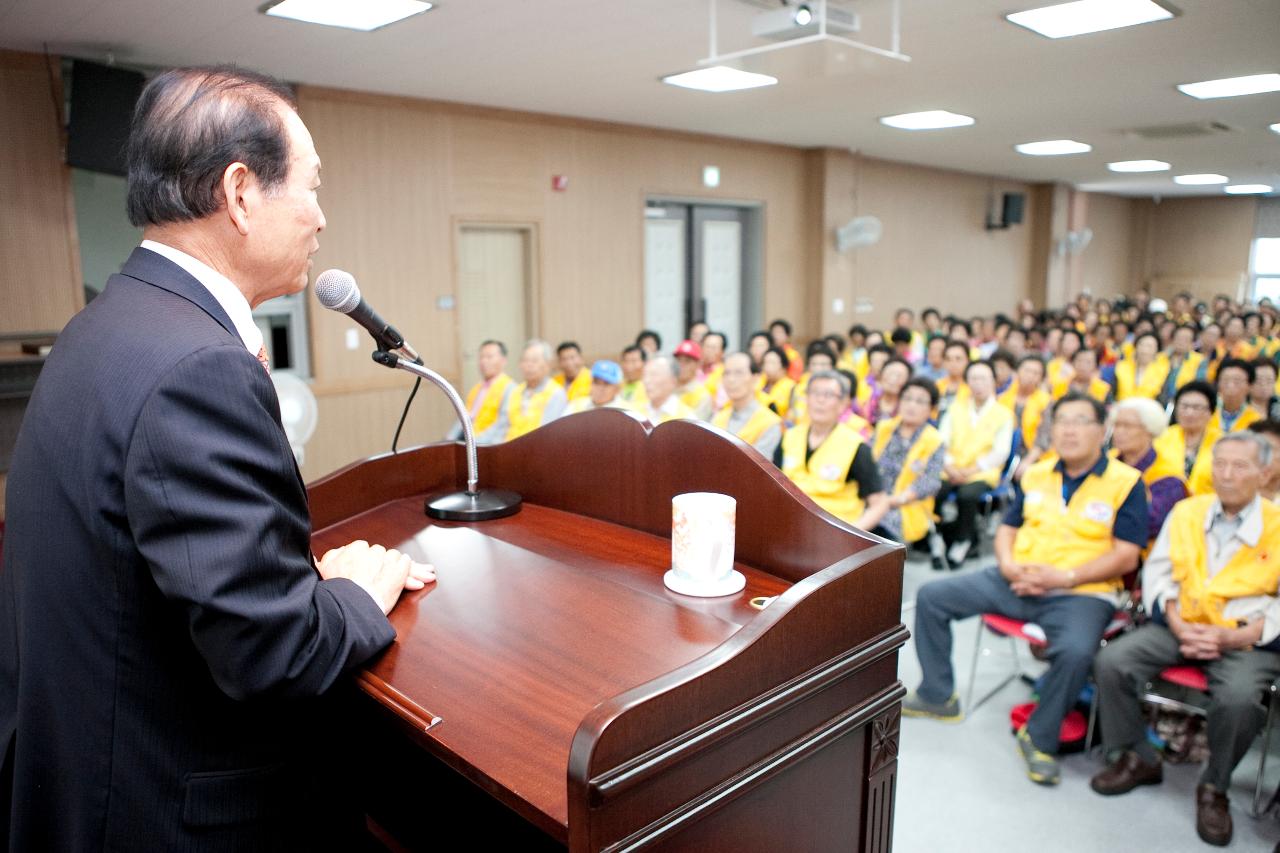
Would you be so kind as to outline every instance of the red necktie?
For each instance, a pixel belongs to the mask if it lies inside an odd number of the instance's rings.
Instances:
[[[256,357],[265,371],[270,375],[270,368],[268,355],[264,345],[260,347]]]

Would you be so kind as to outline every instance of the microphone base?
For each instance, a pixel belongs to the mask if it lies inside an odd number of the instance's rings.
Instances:
[[[519,512],[523,498],[515,492],[497,489],[479,489],[474,493],[469,493],[465,490],[428,496],[423,509],[428,517],[440,520],[467,522],[485,521],[509,516]]]

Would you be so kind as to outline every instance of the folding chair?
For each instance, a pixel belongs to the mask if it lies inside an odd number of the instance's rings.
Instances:
[[[1280,685],[1274,683],[1267,689],[1265,698],[1267,714],[1262,733],[1261,753],[1255,783],[1255,788],[1249,813],[1252,818],[1260,817],[1265,811],[1261,806],[1266,763],[1271,733],[1276,714],[1277,696]],[[1156,679],[1207,695],[1210,694],[1208,676],[1203,667],[1192,665],[1169,666],[1158,674]],[[1208,714],[1203,706],[1179,700],[1156,692],[1152,683],[1147,684],[1141,698],[1145,702],[1157,707],[1164,707],[1204,718]]]

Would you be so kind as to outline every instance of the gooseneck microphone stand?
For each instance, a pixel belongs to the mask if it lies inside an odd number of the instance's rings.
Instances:
[[[473,522],[500,518],[512,515],[519,511],[522,501],[520,494],[507,490],[478,488],[478,467],[473,423],[464,402],[455,388],[439,374],[423,365],[420,358],[410,359],[388,350],[377,350],[371,355],[374,361],[389,368],[399,368],[429,381],[441,389],[449,399],[463,428],[467,465],[467,485],[464,491],[449,492],[428,496],[424,506],[425,515],[440,520]]]

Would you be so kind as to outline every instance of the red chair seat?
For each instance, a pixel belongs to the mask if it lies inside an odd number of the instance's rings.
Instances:
[[[985,627],[1000,636],[1009,636],[1021,639],[1035,646],[1045,646],[1046,642],[1042,629],[1033,623],[1015,619],[1001,615],[988,613],[981,616],[982,622]]]
[[[1065,743],[1072,743],[1082,740],[1086,737],[1088,726],[1085,716],[1079,711],[1072,709],[1064,718],[1060,728],[1060,742]],[[1010,720],[1012,728],[1015,732],[1026,723],[1038,704],[1032,702],[1015,705],[1010,711]]]
[[[1208,692],[1209,686],[1207,674],[1202,668],[1195,666],[1172,666],[1161,671],[1159,677],[1164,680],[1177,685],[1204,692]]]

